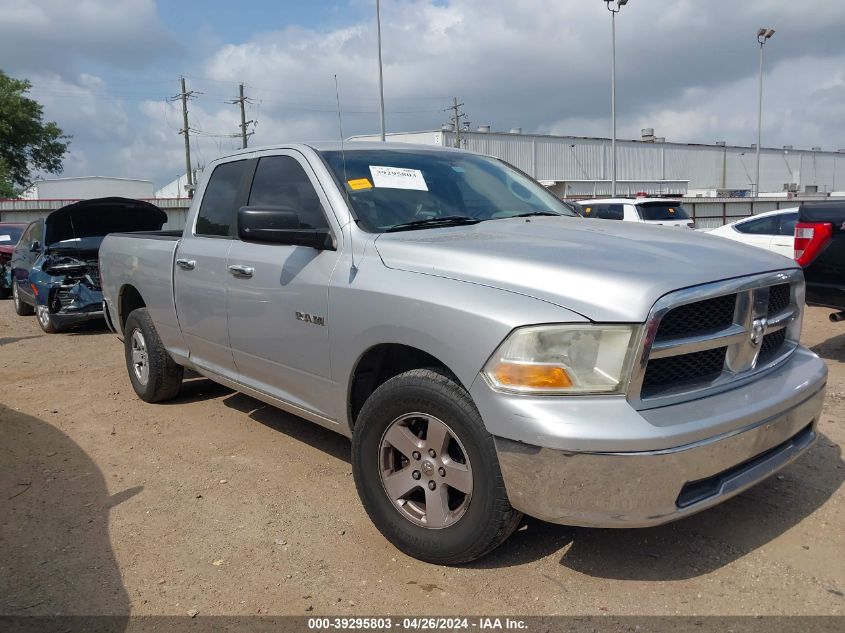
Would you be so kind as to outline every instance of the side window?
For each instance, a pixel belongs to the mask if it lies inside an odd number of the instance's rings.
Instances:
[[[34,230],[38,223],[34,223],[29,225],[23,234],[19,242],[18,248],[19,248],[23,251],[28,251],[33,239]]]
[[[611,220],[624,220],[624,204],[605,204],[603,205],[597,205],[595,213],[597,218]]]
[[[19,246],[24,252],[28,252],[32,243],[38,241],[43,249],[41,223],[39,220],[29,225],[22,236],[19,242]]]
[[[248,205],[253,206],[267,205],[288,207],[298,212],[301,229],[318,229],[329,228],[317,193],[306,172],[297,160],[289,156],[271,156],[260,159],[254,177]]]
[[[770,217],[760,218],[755,220],[751,220],[737,224],[735,228],[741,233],[757,235],[777,235],[779,231],[779,227],[780,221],[778,216],[768,216]]]
[[[786,213],[779,216],[780,218],[780,230],[779,234],[783,236],[794,236],[795,231],[795,227],[798,221],[798,213]]]
[[[248,161],[242,160],[218,165],[211,174],[203,196],[196,225],[196,234],[207,236],[234,236],[236,211],[235,204],[242,178]]]

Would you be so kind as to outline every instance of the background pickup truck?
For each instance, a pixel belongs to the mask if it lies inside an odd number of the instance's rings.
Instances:
[[[799,345],[804,294],[801,268],[783,257],[705,234],[579,217],[536,182],[496,159],[457,150],[400,145],[356,143],[344,145],[292,145],[245,151],[213,162],[192,203],[184,233],[112,234],[103,241],[100,257],[107,320],[123,339],[129,379],[140,398],[151,403],[177,395],[184,367],[350,437],[355,483],[365,510],[385,537],[408,554],[435,563],[454,564],[476,559],[505,541],[526,514],[548,521],[581,526],[640,527],[667,522],[703,510],[744,490],[790,463],[814,442],[828,372],[819,357]]]
[[[795,258],[804,269],[806,284],[806,298],[809,305],[821,306],[838,310],[830,316],[833,321],[845,321],[845,202],[804,202],[799,209],[799,221],[795,230]]]

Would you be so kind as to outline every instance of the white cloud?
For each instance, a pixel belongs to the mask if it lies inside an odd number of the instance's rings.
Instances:
[[[237,107],[228,104],[242,81],[252,102],[247,117],[259,120],[252,145],[291,140],[338,138],[333,75],[338,74],[346,135],[378,131],[375,28],[370,1],[350,0],[361,18],[336,28],[304,28],[293,25],[256,34],[242,43],[225,43],[225,34],[204,34],[199,65],[189,69],[149,0],[88,0],[75,4],[51,0],[23,3],[0,0],[5,22],[0,26],[0,52],[22,68],[35,68],[36,95],[43,98],[48,115],[75,137],[68,171],[91,170],[154,178],[160,185],[184,170],[179,104],[164,105],[164,97],[176,93],[175,80],[157,100],[137,97],[151,89],[132,85],[133,75],[124,69],[132,63],[160,64],[159,77],[187,73],[190,88],[204,93],[191,103],[191,126],[211,133],[237,133]],[[641,127],[655,127],[657,134],[677,141],[747,143],[756,142],[757,27],[766,24],[778,30],[766,49],[765,143],[845,147],[845,85],[840,33],[845,23],[845,2],[772,0],[765,3],[677,0],[670,2],[631,2],[617,18],[620,136],[637,137]],[[388,129],[395,131],[432,128],[446,121],[450,97],[459,96],[474,125],[596,136],[609,134],[609,16],[603,2],[520,0],[383,0],[382,5]],[[239,139],[202,137],[191,139],[197,162],[205,162],[239,145]],[[111,69],[108,73],[91,70],[92,60]],[[155,62],[158,48],[171,56]],[[264,24],[282,21],[281,15],[268,17]]]

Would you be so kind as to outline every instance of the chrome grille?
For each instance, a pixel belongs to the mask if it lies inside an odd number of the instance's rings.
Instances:
[[[693,334],[708,330],[719,329],[726,327],[733,323],[736,303],[736,295],[727,295],[690,304],[683,305],[670,310],[662,319],[655,340],[662,340],[677,336]]]
[[[727,350],[726,346],[709,350],[676,356],[654,359],[649,362],[643,382],[642,393],[644,397],[648,397],[650,393],[657,392],[667,385],[676,386],[714,378],[722,372],[724,366]]]
[[[663,406],[734,386],[784,360],[797,347],[804,293],[802,272],[796,270],[733,280],[680,291],[666,296],[655,305],[646,325],[642,350],[629,387],[629,400],[641,408]]]
[[[788,307],[790,302],[790,284],[780,284],[775,286],[770,287],[769,292],[768,310],[767,313],[769,317],[774,316]]]

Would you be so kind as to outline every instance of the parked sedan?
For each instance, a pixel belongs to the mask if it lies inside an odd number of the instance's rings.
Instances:
[[[772,251],[790,258],[794,257],[794,244],[795,228],[799,215],[797,207],[761,213],[720,227],[709,232],[710,235],[716,235],[768,250]]]
[[[11,268],[9,265],[10,260],[15,247],[19,241],[27,225],[26,224],[4,223],[0,223],[0,299],[4,299],[8,297],[11,292]]]
[[[58,209],[45,218],[37,220],[28,225],[12,255],[11,264],[13,282],[12,287],[16,314],[23,316],[36,313],[40,327],[47,333],[53,333],[72,325],[103,317],[101,284],[98,261],[99,247],[106,234],[117,232],[159,230],[167,220],[166,214],[156,206],[146,202],[122,198],[101,198],[78,202]]]

